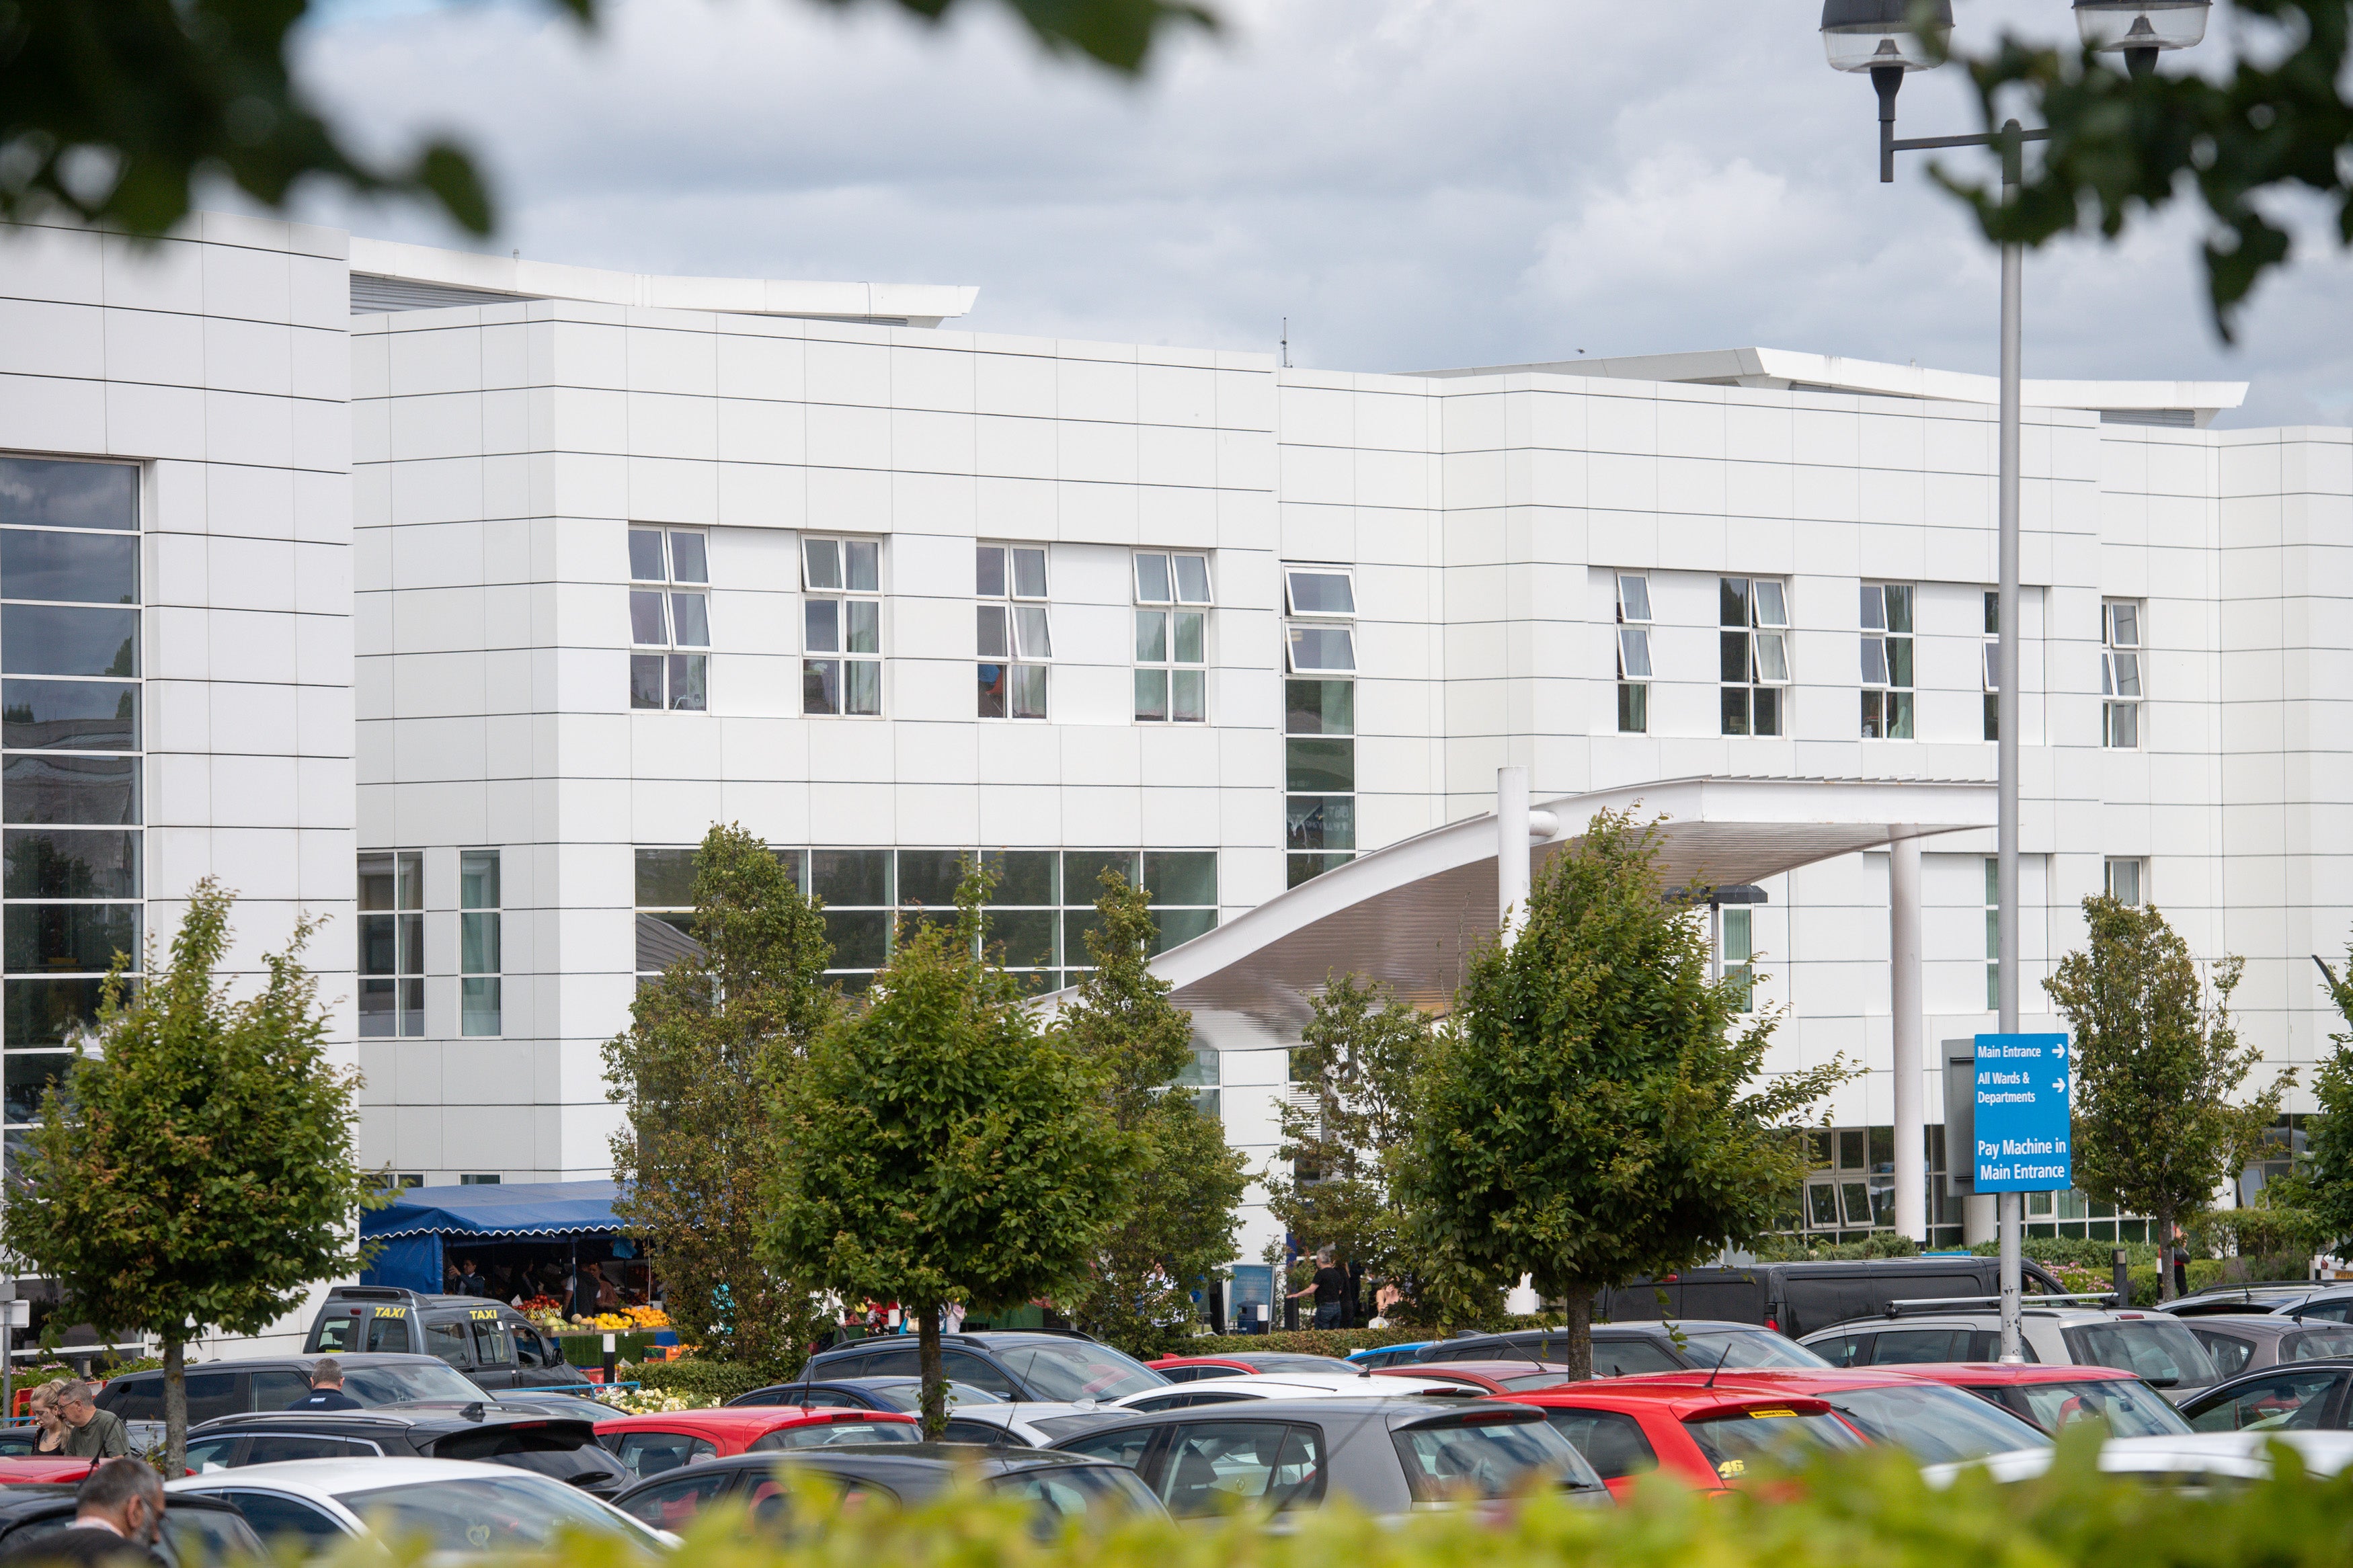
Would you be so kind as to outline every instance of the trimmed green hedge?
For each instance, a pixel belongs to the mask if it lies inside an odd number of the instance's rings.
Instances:
[[[723,1405],[740,1395],[783,1380],[739,1363],[687,1358],[621,1367],[620,1381],[636,1380],[645,1388],[713,1398]]]
[[[1169,1353],[1180,1356],[1209,1356],[1253,1352],[1303,1353],[1345,1357],[1354,1351],[1453,1337],[1454,1331],[1427,1327],[1394,1326],[1381,1329],[1278,1331],[1265,1335],[1198,1335],[1181,1341]],[[1511,1316],[1477,1331],[1484,1333],[1559,1326],[1561,1321],[1556,1315]]]

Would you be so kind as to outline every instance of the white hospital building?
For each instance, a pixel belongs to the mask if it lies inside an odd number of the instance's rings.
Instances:
[[[1929,1054],[1928,1121],[1941,1116],[1938,1044],[1989,1026],[1995,410],[1991,378],[1757,349],[1387,374],[1282,369],[1267,354],[965,333],[972,289],[636,276],[396,245],[284,224],[206,215],[156,247],[60,226],[0,229],[0,815],[5,815],[5,1112],[22,1126],[112,951],[170,933],[197,877],[237,889],[240,952],[279,944],[301,911],[331,917],[312,956],[365,1084],[364,1158],[429,1184],[601,1177],[614,1128],[598,1047],[624,1026],[636,978],[678,952],[688,849],[717,820],[764,835],[821,898],[847,985],[883,961],[894,910],[945,900],[959,853],[1000,853],[1007,962],[1063,984],[1104,864],[1144,879],[1200,1037],[1195,1079],[1238,1146],[1268,1159],[1303,994],[1335,969],[1362,969],[1440,1005],[1467,944],[1494,929],[1497,769],[1516,765],[1569,838],[1598,804],[1669,812],[1673,870],[1727,889],[1721,957],[1785,1017],[1773,1061],[1865,1067],[1834,1100],[1804,1223],[1841,1236],[1894,1224],[1895,1042]],[[2278,1066],[2313,1062],[2333,1025],[2314,966],[2353,934],[2353,431],[2217,428],[2241,384],[2027,382],[2022,647],[2025,1011],[2098,889],[2160,904],[2202,958],[2243,954],[2242,1026]],[[1917,1013],[1892,1009],[1891,929],[1918,931]],[[2114,1235],[2116,1218],[2062,1194],[2028,1215],[2070,1234]],[[1925,1197],[1939,1240],[1961,1236],[1931,1139]],[[1919,891],[1891,914],[1890,855],[1916,857]],[[1274,1233],[1253,1206],[1244,1257]]]

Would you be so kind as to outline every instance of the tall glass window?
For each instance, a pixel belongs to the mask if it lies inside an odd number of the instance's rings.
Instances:
[[[1861,737],[1911,740],[1915,733],[1913,589],[1908,585],[1865,584],[1861,588]]]
[[[496,1037],[502,1033],[501,855],[496,849],[459,851],[459,964],[460,1033],[464,1036]]]
[[[1648,685],[1652,676],[1651,637],[1651,609],[1647,575],[1620,573],[1616,577],[1617,656],[1618,691],[1617,703],[1618,731],[1622,733],[1646,733]]]
[[[2112,600],[2103,603],[2103,745],[2115,749],[2135,749],[2140,745],[2140,710],[2144,696],[2142,664],[2142,606],[2138,602]]]
[[[42,1092],[62,1071],[72,1035],[94,1023],[103,975],[120,952],[135,974],[142,956],[140,495],[136,465],[0,456],[0,817],[5,817],[5,910],[0,912],[0,950],[5,950],[5,1121],[22,1126],[37,1115]]]
[[[879,717],[881,706],[880,543],[871,539],[803,538],[802,548],[804,587],[804,714]]]
[[[1286,886],[1294,887],[1356,857],[1354,681],[1293,679],[1285,682],[1285,807]]]
[[[1984,858],[1985,902],[1986,1006],[1989,1011],[1998,1010],[2000,1004],[1999,859],[1989,857]]]
[[[1206,663],[1210,584],[1207,555],[1139,552],[1134,558],[1135,619],[1134,718],[1140,721],[1204,722],[1206,719]]]
[[[359,1032],[362,1037],[421,1037],[424,1033],[424,935],[422,860],[417,852],[362,854],[358,861],[358,915]]]
[[[1983,629],[1983,740],[1991,742],[1999,739],[1999,681],[2000,601],[1998,591],[1984,591]]]
[[[1721,734],[1778,736],[1786,733],[1785,698],[1790,677],[1786,584],[1777,579],[1720,578]]]
[[[707,542],[702,532],[632,527],[628,531],[631,584],[629,600],[631,633],[630,701],[632,709],[707,710],[710,635]]]
[[[2127,906],[2138,906],[2145,900],[2145,862],[2138,858],[2111,858],[2105,860],[2105,890],[2108,896]]]
[[[1754,1010],[1754,952],[1752,909],[1745,907],[1732,907],[1722,910],[1722,972],[1725,979],[1736,988],[1740,1012],[1746,1013]]]
[[[1047,719],[1049,671],[1052,650],[1046,549],[1042,546],[983,544],[976,552],[976,715],[980,718]]]

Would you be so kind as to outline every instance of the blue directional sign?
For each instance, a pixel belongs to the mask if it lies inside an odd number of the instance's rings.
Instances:
[[[1980,1034],[1975,1037],[1973,1185],[1978,1193],[2063,1190],[2072,1187],[2071,1124],[2071,1073],[2065,1034]]]

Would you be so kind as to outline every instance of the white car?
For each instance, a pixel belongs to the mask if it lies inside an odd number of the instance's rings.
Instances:
[[[2298,1452],[2307,1470],[2317,1477],[2333,1477],[2353,1467],[2353,1433],[2300,1430],[2189,1434],[2107,1439],[2101,1449],[2100,1468],[2105,1473],[2165,1479],[2179,1485],[2200,1485],[2211,1479],[2259,1480],[2271,1474],[2270,1443],[2284,1443]],[[1929,1466],[1922,1473],[1930,1485],[1943,1489],[1967,1469],[1983,1469],[2003,1484],[2038,1479],[2047,1471],[2056,1450],[2052,1447],[1996,1455],[1968,1463]]]
[[[1240,1401],[1345,1396],[1407,1397],[1432,1394],[1485,1394],[1485,1388],[1438,1374],[1430,1377],[1375,1375],[1369,1370],[1326,1373],[1288,1371],[1201,1380],[1129,1394],[1099,1408],[1113,1412],[1156,1412]]]
[[[167,1484],[167,1492],[222,1499],[235,1505],[265,1542],[293,1536],[307,1555],[321,1555],[375,1533],[418,1542],[431,1553],[463,1555],[544,1551],[566,1530],[617,1536],[639,1548],[669,1547],[676,1538],[650,1529],[628,1515],[560,1481],[504,1467],[477,1462],[387,1457],[283,1461],[185,1478]]]

